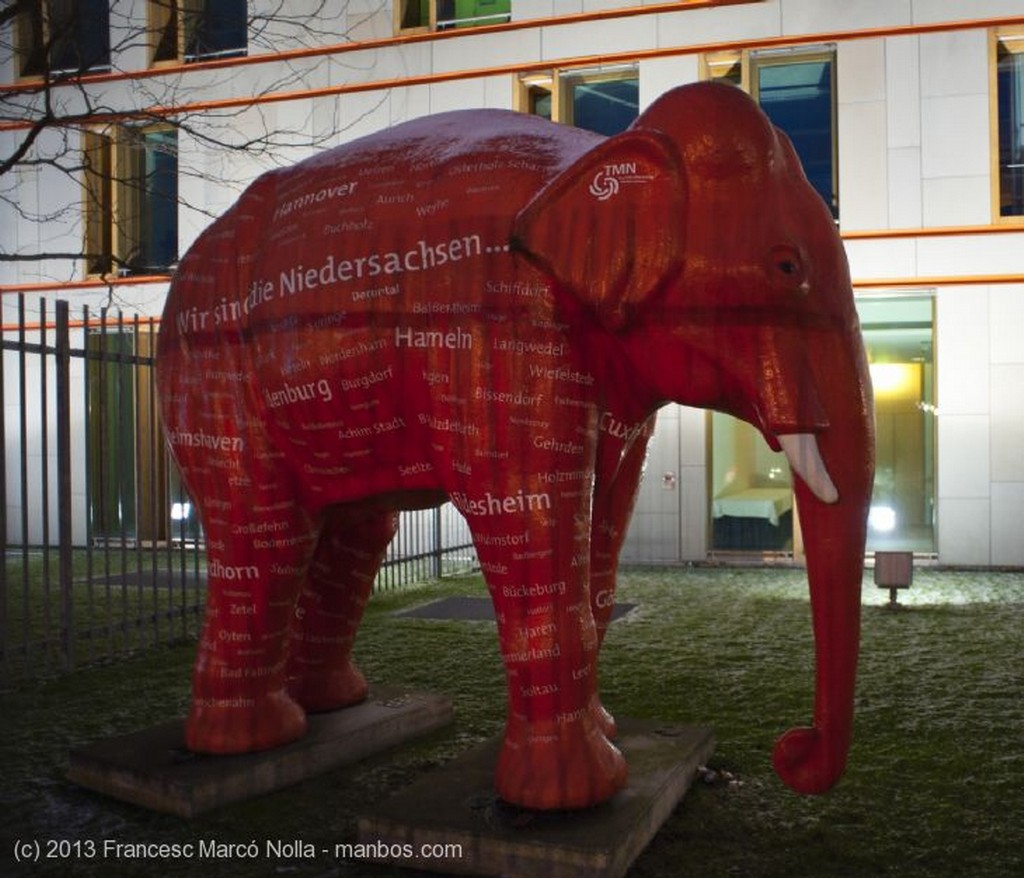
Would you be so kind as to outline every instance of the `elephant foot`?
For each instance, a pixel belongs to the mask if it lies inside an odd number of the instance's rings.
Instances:
[[[289,678],[288,689],[290,696],[309,713],[328,712],[357,704],[365,700],[369,691],[369,686],[364,676],[353,663],[347,662],[340,667],[307,669]]]
[[[201,696],[194,696],[185,729],[186,747],[193,752],[213,754],[236,754],[269,749],[292,742],[305,735],[307,724],[305,711],[282,689],[255,697],[248,693]]]
[[[616,721],[614,717],[602,704],[599,696],[595,695],[591,703],[591,715],[594,722],[597,726],[609,740],[615,740],[618,734]]]
[[[496,789],[500,798],[519,807],[540,810],[578,810],[596,805],[609,799],[626,785],[627,767],[624,757],[587,715],[584,720],[562,724],[556,722],[530,726],[510,726],[506,733],[496,772]]]

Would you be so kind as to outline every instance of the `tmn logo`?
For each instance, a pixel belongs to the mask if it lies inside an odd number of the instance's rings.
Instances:
[[[600,201],[606,201],[618,193],[622,184],[646,182],[653,179],[653,175],[639,174],[637,162],[624,162],[626,163],[605,164],[594,176],[589,187],[590,194]]]

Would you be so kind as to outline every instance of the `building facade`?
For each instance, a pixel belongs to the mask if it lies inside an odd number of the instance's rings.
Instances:
[[[196,235],[262,171],[415,117],[468,106],[514,109],[613,135],[659,95],[673,86],[714,77],[746,89],[792,138],[810,179],[832,210],[846,247],[876,390],[878,469],[868,548],[901,548],[951,565],[1024,566],[1024,66],[1024,0],[758,0],[651,2],[636,0],[224,0],[116,0],[112,2],[37,0],[0,19],[0,280],[6,336],[18,306],[40,317],[43,298],[158,317],[173,267]],[[801,557],[788,465],[750,429],[725,417],[672,405],[661,412],[625,553],[630,561],[666,563],[734,557]],[[40,452],[5,445],[8,473],[23,459],[41,468]],[[93,345],[140,344],[84,325]],[[8,520],[16,520],[23,498],[8,494]],[[137,437],[152,431],[142,412],[134,412]],[[74,404],[83,424],[88,399]],[[5,407],[17,408],[17,396],[8,390]],[[138,464],[125,459],[127,483]]]

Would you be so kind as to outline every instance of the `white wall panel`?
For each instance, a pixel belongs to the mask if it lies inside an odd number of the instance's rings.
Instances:
[[[941,412],[941,403],[937,445],[939,460],[938,475],[940,514],[945,517],[947,500],[989,498],[991,490],[990,469],[990,442],[989,419],[987,415],[954,415]]]
[[[988,188],[989,178],[987,174],[983,176],[959,177],[945,177],[924,179],[922,183],[922,226],[932,228],[960,225],[984,225],[991,221],[990,197]]]
[[[885,100],[887,91],[886,66],[886,41],[882,39],[859,39],[839,42],[837,49],[837,94],[840,105],[840,114],[844,105]]]
[[[583,12],[592,12],[613,9],[619,9],[642,5],[641,0],[582,0]]]
[[[991,556],[990,546],[991,540],[991,512],[989,499],[957,499],[947,499],[941,503],[938,539],[938,558],[942,564],[970,566],[990,564]]]
[[[991,503],[991,563],[995,565],[1024,567],[1024,538],[1022,538],[1022,522],[1024,522],[1024,482],[1014,482],[1000,483],[993,484]]]
[[[542,29],[542,58],[554,61],[565,58],[574,58],[585,55],[615,54],[648,49],[656,45],[657,30],[655,17],[649,15],[614,19],[582,22],[573,27],[550,26]]]
[[[921,147],[921,121],[920,62],[919,41],[917,36],[886,38],[885,43],[885,82],[887,106],[887,144],[891,148]]]
[[[641,112],[663,93],[677,86],[698,81],[699,75],[697,55],[686,55],[641,61],[639,65],[639,102]]]
[[[335,139],[336,143],[347,142],[380,130],[391,124],[391,97],[388,92],[376,91],[343,94],[336,97],[336,116],[339,126]]]
[[[413,43],[405,43],[395,47],[345,52],[332,58],[330,83],[340,85],[352,83],[395,79],[432,73],[432,50],[429,42]]]
[[[924,276],[968,274],[1024,274],[1024,232],[1017,234],[992,234],[953,236],[923,237],[918,240],[918,270]]]
[[[432,71],[436,73],[494,67],[509,64],[525,64],[538,59],[541,54],[541,31],[537,29],[523,29],[508,32],[475,34],[462,39],[439,40],[430,44],[432,49]],[[471,80],[462,83],[470,84]]]
[[[994,482],[1024,482],[1024,381],[1024,363],[1018,364],[999,364],[991,366],[991,477]],[[1024,518],[1019,521],[1022,542],[1024,540]]]
[[[970,21],[982,16],[1002,16],[1017,15],[1021,13],[1021,0],[963,0],[912,0],[913,24],[926,24],[961,19]]]
[[[888,226],[888,156],[885,144],[886,114],[884,101],[876,101],[840,105],[838,132],[839,142],[839,213],[842,230],[879,229]]]
[[[430,100],[429,107],[429,112],[433,114],[456,110],[475,108],[481,108],[486,106],[486,82],[482,77],[478,79],[436,83],[429,85]],[[509,81],[509,90],[511,90],[511,81]]]
[[[1024,363],[1024,284],[1005,284],[991,287],[990,296],[991,324],[991,363],[996,364]],[[1024,408],[1020,413],[1024,418]]]
[[[700,44],[710,44],[780,35],[782,31],[781,7],[777,0],[765,2],[662,14],[658,18],[658,47],[667,47]]]
[[[680,426],[679,446],[680,522],[680,560],[697,561],[706,559],[709,544],[708,531],[708,511],[709,507],[707,457],[707,414],[705,410],[688,407],[678,407]]]
[[[926,97],[987,94],[988,86],[988,50],[987,33],[984,29],[976,28],[971,30],[925,33],[920,36],[921,93]]]
[[[921,177],[921,151],[919,146],[889,149],[887,204],[888,227],[898,229],[921,227],[923,219],[923,189]]]
[[[941,413],[940,425],[949,417],[956,415],[987,415],[989,411],[989,347],[990,341],[988,291],[986,287],[958,287],[939,290],[936,303],[936,351],[937,401]],[[954,466],[959,463],[955,456],[949,459]]]
[[[418,85],[405,88],[395,89],[391,92],[389,105],[390,113],[389,125],[394,125],[430,114],[430,87],[426,85]]]
[[[989,169],[989,106],[987,92],[970,95],[961,95],[926,98],[922,101],[922,147],[923,173],[925,177],[952,177],[983,176],[986,186]]]
[[[840,221],[844,230],[884,228],[887,224],[887,158],[885,64],[885,43],[880,38],[839,43],[837,54],[838,154]]]
[[[916,274],[916,249],[913,239],[897,238],[889,239],[854,239],[843,241],[850,266],[851,277],[854,281],[862,280],[912,276]]]
[[[511,16],[513,21],[544,17],[550,17],[557,13],[562,15],[582,12],[582,0],[511,0]]]
[[[678,561],[702,561],[706,559],[709,542],[708,537],[708,506],[707,473],[706,466],[681,466],[678,480],[680,495],[679,552]]]
[[[495,109],[513,109],[515,82],[513,77],[509,75],[488,76],[483,80],[484,86],[484,106]]]
[[[785,34],[798,34],[812,32],[830,32],[838,30],[859,29],[906,24],[910,22],[911,7],[910,0],[858,0],[854,2],[847,0],[782,0],[782,23]]]
[[[394,34],[394,22],[391,5],[383,3],[378,0],[346,0],[347,8],[347,28],[346,37],[354,41],[374,40],[388,38]]]

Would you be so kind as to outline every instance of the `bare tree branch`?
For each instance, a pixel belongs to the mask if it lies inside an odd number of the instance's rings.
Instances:
[[[100,55],[77,42],[78,4],[70,4],[70,17],[57,21],[42,0],[6,0],[0,7],[0,59],[24,79],[0,86],[0,214],[37,231],[34,243],[21,234],[15,249],[0,240],[0,263],[38,264],[51,274],[63,260],[69,277],[81,277],[81,265],[108,264],[107,272],[139,271],[131,256],[115,247],[106,255],[89,251],[84,213],[99,217],[109,210],[101,191],[92,191],[87,181],[99,173],[83,155],[85,142],[109,142],[115,165],[126,155],[117,144],[155,126],[177,132],[178,217],[213,218],[220,210],[179,193],[191,181],[203,181],[211,194],[240,189],[261,169],[279,166],[336,141],[339,133],[360,119],[340,120],[337,107],[321,106],[322,118],[314,119],[311,111],[284,122],[285,114],[264,110],[264,98],[304,88],[313,61],[296,67],[284,62],[262,66],[261,86],[239,107],[212,111],[176,111],[196,104],[206,95],[191,83],[198,79],[179,66],[138,76],[141,57],[150,63],[158,37],[130,0],[109,2],[109,46]],[[292,47],[319,47],[351,41],[333,4],[318,0],[293,13],[296,5],[277,0],[271,10],[252,15],[246,23],[247,44],[237,51],[277,53],[282,44]],[[140,193],[151,179],[121,167],[106,168],[107,186]],[[217,85],[244,94],[252,78],[252,67],[227,65]],[[116,214],[107,238],[114,240],[137,234]],[[176,27],[184,28],[188,7],[180,0],[161,0],[177,12]],[[179,32],[173,49],[180,64],[190,59],[180,55],[187,32]],[[241,169],[234,180],[211,169]],[[82,246],[77,252],[69,245],[76,235]],[[25,199],[26,191],[39,192],[38,199]],[[266,71],[277,69],[277,77],[267,77]],[[26,180],[39,180],[27,191]]]

